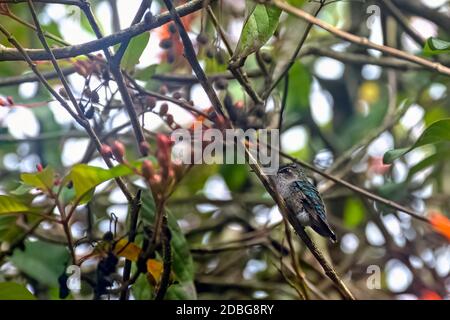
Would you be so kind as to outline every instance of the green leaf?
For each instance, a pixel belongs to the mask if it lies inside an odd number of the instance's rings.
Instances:
[[[193,282],[194,278],[194,265],[192,256],[186,239],[178,225],[177,220],[171,213],[166,210],[168,215],[168,225],[172,235],[171,245],[172,247],[172,255],[173,261],[172,266],[175,277],[179,283],[178,285],[169,287],[167,299],[168,298],[184,297],[186,299],[196,299],[196,294],[195,287]],[[147,224],[153,224],[155,217],[155,204],[150,192],[146,192],[142,199],[142,205],[141,214],[143,221]],[[169,296],[169,292],[173,293]]]
[[[48,243],[41,241],[25,241],[25,251],[15,250],[11,260],[16,267],[23,272],[40,283],[50,286],[58,287],[58,278],[64,270],[67,262],[69,259],[69,253],[64,246]]]
[[[395,160],[414,149],[422,146],[430,144],[434,144],[446,141],[450,141],[450,118],[446,118],[435,122],[428,127],[419,138],[415,143],[415,144],[408,148],[404,148],[391,150],[385,153],[383,159],[383,163],[391,163]]]
[[[4,283],[0,283],[0,300],[35,300],[36,298],[35,296],[22,285],[18,283],[12,282],[2,282]]]
[[[289,80],[288,93],[286,109],[287,112],[295,111],[304,109],[303,110],[309,106],[309,98],[312,80],[312,77],[308,69],[299,61],[296,61],[289,71]],[[285,84],[280,84],[283,86]]]
[[[278,8],[268,4],[251,4],[253,7],[246,19],[238,44],[232,59],[238,61],[246,58],[247,56],[261,48],[271,37],[274,33],[278,25],[281,10]]]
[[[151,79],[156,72],[158,68],[159,65],[157,64],[152,64],[152,65],[145,67],[147,68],[140,69],[135,72],[134,77],[135,79],[143,81],[147,81]]]
[[[167,291],[165,299],[169,300],[191,300],[196,299],[197,293],[196,295],[196,290],[195,286],[193,282],[184,282],[186,283],[175,284],[169,287]]]
[[[344,212],[344,223],[347,227],[351,228],[355,228],[361,224],[364,220],[365,216],[365,209],[363,204],[361,200],[358,199],[348,198],[345,203]]]
[[[450,42],[431,37],[429,38],[428,38],[425,44],[423,51],[424,54],[428,56],[440,54],[445,53],[450,53]]]
[[[248,170],[247,165],[233,164],[222,165],[220,171],[227,185],[231,191],[236,192],[241,191],[243,187],[248,179]]]
[[[126,50],[122,59],[122,68],[129,71],[133,69],[139,62],[141,56],[149,41],[150,35],[149,31],[132,38]]]
[[[38,188],[45,191],[46,190],[51,190],[54,184],[54,179],[55,173],[52,167],[47,167],[40,172],[29,173],[25,173],[21,174],[21,178],[24,183],[31,186]]]
[[[293,6],[300,7],[305,3],[305,0],[288,0],[287,2],[291,5]]]
[[[89,193],[89,192],[94,190],[96,186],[108,180],[118,177],[128,175],[134,172],[128,167],[123,165],[119,165],[114,167],[110,169],[105,169],[98,167],[91,166],[84,164],[78,164],[73,166],[71,172],[67,178],[72,180],[76,195],[78,199],[83,197]],[[83,199],[82,203],[84,203],[90,199],[88,198]]]
[[[147,275],[143,274],[139,276],[137,280],[133,285],[131,291],[132,289],[133,297],[137,300],[149,300],[153,298],[152,295],[152,289],[149,288],[150,284],[147,280]]]
[[[6,214],[21,213],[33,211],[32,208],[12,197],[4,195],[0,195],[0,215],[2,214]]]

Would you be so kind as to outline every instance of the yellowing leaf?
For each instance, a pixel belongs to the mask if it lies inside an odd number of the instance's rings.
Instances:
[[[163,264],[162,262],[155,259],[148,259],[146,264],[149,278],[153,285],[156,285],[160,281],[163,270]]]
[[[136,262],[138,259],[141,252],[141,248],[134,243],[130,242],[129,241],[125,239],[120,239],[115,245],[113,251],[113,253],[117,255],[117,256],[124,257],[129,260]]]
[[[161,280],[162,275],[164,268],[163,262],[160,261],[155,259],[148,259],[146,263],[147,267],[147,277],[150,282],[154,285],[157,285]],[[171,270],[170,274],[169,283],[173,284],[174,282],[175,276],[173,272]]]
[[[18,283],[12,282],[2,282],[4,283],[0,283],[0,300],[36,300],[36,297],[24,286]]]
[[[0,195],[0,215],[3,214],[23,213],[32,211],[32,208],[28,207],[27,205],[12,197],[4,195]]]
[[[119,165],[114,167],[110,169],[104,169],[99,167],[91,166],[84,164],[78,164],[73,166],[71,171],[69,175],[64,180],[72,180],[73,184],[76,194],[77,198],[81,198],[84,200],[79,203],[84,203],[88,201],[90,197],[84,197],[89,193],[87,192],[93,191],[94,188],[101,183],[114,178],[130,174],[133,172],[129,167],[123,165]]]

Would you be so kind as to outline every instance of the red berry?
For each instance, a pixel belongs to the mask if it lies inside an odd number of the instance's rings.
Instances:
[[[168,105],[167,103],[163,103],[160,107],[159,114],[162,116],[166,115],[168,111]]]
[[[157,99],[154,97],[148,96],[150,97],[147,97],[146,101],[147,105],[150,109],[151,111],[156,105]]]
[[[173,115],[169,114],[168,114],[166,116],[166,121],[169,126],[172,126],[173,122],[174,124],[174,120]]]
[[[147,179],[151,179],[154,174],[154,170],[152,162],[149,160],[144,160],[142,164],[141,171],[143,176]]]

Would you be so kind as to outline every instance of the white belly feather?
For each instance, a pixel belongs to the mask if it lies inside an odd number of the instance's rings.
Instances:
[[[310,224],[310,218],[308,213],[304,210],[300,211],[302,212],[297,213],[296,218],[297,216],[297,218],[303,226],[309,226]]]

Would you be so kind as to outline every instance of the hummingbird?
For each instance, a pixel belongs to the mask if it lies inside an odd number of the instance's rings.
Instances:
[[[278,169],[275,181],[276,189],[284,200],[290,212],[294,213],[302,226],[310,226],[316,232],[322,236],[329,238],[335,243],[337,239],[335,234],[332,230],[327,220],[325,208],[323,201],[317,189],[308,179],[303,169],[297,163],[291,163],[282,166]]]

